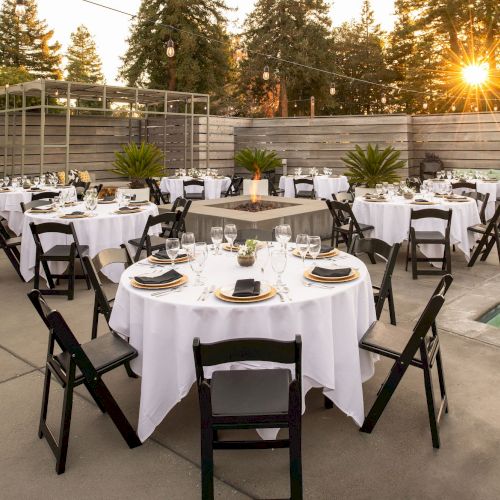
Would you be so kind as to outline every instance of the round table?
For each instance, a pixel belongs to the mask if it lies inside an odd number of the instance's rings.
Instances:
[[[113,213],[119,208],[117,203],[110,204],[99,204],[95,211],[95,215],[87,218],[73,219],[61,219],[58,214],[35,214],[27,212],[25,214],[22,235],[20,269],[25,280],[29,282],[34,276],[34,270],[36,259],[36,248],[29,224],[33,221],[36,225],[45,222],[57,222],[65,224],[73,223],[80,245],[89,245],[89,257],[93,257],[102,250],[109,248],[117,248],[123,243],[127,244],[129,240],[141,237],[149,215],[158,215],[158,209],[156,205],[151,203],[141,208],[141,212],[130,214],[119,214]],[[47,249],[57,244],[68,244],[72,243],[72,236],[54,233],[47,233],[40,236],[43,247]],[[114,282],[118,282],[123,271],[123,265],[111,265],[103,270],[105,275]],[[85,211],[84,203],[80,203],[76,206],[64,209],[65,213],[76,211]],[[50,264],[54,272],[64,272],[64,264]],[[161,231],[160,226],[156,226],[151,229],[151,234],[159,235]],[[135,252],[136,248],[132,247],[130,251]]]
[[[337,176],[319,175],[312,177],[317,199],[332,199],[332,193],[344,192],[349,189],[349,184],[346,176]],[[280,178],[279,187],[284,190],[284,196],[291,198],[295,197],[294,183],[294,179],[302,178],[306,178],[306,176],[293,176],[283,176]],[[312,189],[310,185],[303,185],[300,190],[310,190]]]
[[[212,177],[203,177],[199,179],[204,181],[205,199],[217,199],[221,198],[222,193],[225,193],[231,184],[231,179],[227,177],[216,178]],[[160,191],[170,193],[170,199],[173,203],[178,197],[184,197],[184,192],[183,181],[193,180],[193,178],[189,176],[181,177],[174,176],[176,177],[162,177],[160,184]],[[185,192],[190,193],[201,192],[201,187],[195,186],[188,186]]]
[[[489,198],[485,213],[487,219],[490,219],[494,215],[497,197],[500,197],[500,181],[487,181],[474,179],[469,182],[476,184],[476,191],[483,194],[489,193]],[[432,191],[436,193],[445,192],[450,181],[443,179],[433,179],[430,184]],[[453,191],[460,194],[463,192],[470,192],[472,191],[464,188],[458,188]],[[457,180],[452,180],[453,183],[460,182]]]
[[[353,211],[358,222],[375,226],[370,236],[380,239],[391,245],[408,239],[411,209],[416,210],[431,208],[445,210],[453,210],[450,232],[451,243],[456,245],[465,255],[468,261],[470,254],[470,249],[474,246],[475,240],[473,234],[467,231],[468,227],[480,223],[479,212],[475,200],[469,198],[466,202],[449,202],[441,198],[434,198],[435,205],[418,205],[397,195],[391,201],[383,202],[373,202],[367,201],[362,197],[356,197],[353,207]],[[447,222],[439,219],[420,219],[412,222],[416,230],[438,231],[443,233]],[[420,245],[420,250],[428,257],[442,257],[442,247],[435,245]]]
[[[337,284],[329,289],[305,287],[302,260],[289,254],[284,280],[289,287],[292,300],[283,302],[276,296],[264,302],[240,304],[223,302],[210,293],[205,301],[198,300],[205,288],[191,285],[195,278],[188,264],[178,265],[176,270],[189,276],[188,286],[162,296],[152,296],[150,291],[131,287],[129,277],[154,272],[163,273],[164,269],[156,271],[140,264],[133,265],[123,273],[116,295],[110,323],[112,329],[127,338],[139,352],[139,357],[132,361],[132,369],[142,377],[138,429],[138,436],[143,441],[148,438],[168,413],[189,391],[196,378],[192,347],[193,337],[200,337],[202,342],[212,342],[233,338],[257,337],[292,341],[297,334],[302,335],[303,397],[311,387],[324,387],[324,393],[360,426],[364,419],[362,383],[374,375],[374,356],[358,348],[358,342],[376,317],[370,276],[364,264],[352,255],[340,254],[337,264],[342,267],[350,266],[359,268],[360,277],[354,281]],[[269,262],[262,273],[259,261],[252,267],[245,268],[238,266],[235,253],[223,252],[222,256],[209,254],[203,275],[207,286],[221,286],[234,283],[237,279],[252,278],[271,283],[276,279]],[[258,363],[251,363],[252,368],[262,366]]]
[[[69,192],[70,200],[76,200],[76,190],[74,186],[64,186],[66,187],[47,188],[35,191],[25,190],[21,188],[13,189],[11,187],[9,191],[0,191],[0,216],[4,217],[8,222],[8,226],[16,235],[20,235],[22,231],[24,215],[21,209],[20,202],[27,203],[32,200],[32,195],[36,193],[53,192],[59,192],[63,190]]]

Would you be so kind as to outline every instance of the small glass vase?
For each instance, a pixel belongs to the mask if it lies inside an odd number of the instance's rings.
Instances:
[[[238,255],[237,258],[238,264],[243,267],[249,267],[253,265],[255,263],[256,259],[255,253],[253,253],[249,255]]]

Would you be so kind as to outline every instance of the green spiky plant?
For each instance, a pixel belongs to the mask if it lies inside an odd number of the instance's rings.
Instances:
[[[281,160],[276,152],[263,149],[253,149],[247,148],[238,152],[235,157],[235,162],[237,166],[244,168],[253,173],[253,177],[252,178],[257,180],[262,178],[262,173],[275,169],[281,166]]]
[[[141,144],[131,143],[122,146],[122,152],[115,152],[114,168],[112,172],[122,177],[127,177],[130,181],[130,188],[143,188],[145,185],[145,178],[158,177],[163,174],[163,154],[158,147],[150,143],[142,142]]]
[[[348,177],[351,184],[360,185],[366,185],[366,187],[373,188],[376,184],[386,182],[391,183],[400,181],[398,170],[405,166],[405,162],[399,159],[401,153],[390,146],[381,151],[377,144],[374,148],[370,143],[365,151],[358,145],[355,146],[355,151],[348,152],[342,160],[349,168],[345,175]]]

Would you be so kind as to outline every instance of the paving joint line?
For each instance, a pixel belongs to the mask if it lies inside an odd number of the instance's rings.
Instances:
[[[500,344],[498,344],[484,340],[479,337],[470,337],[461,333],[452,331],[447,329],[443,327],[439,327],[439,330],[441,330],[449,334],[457,336],[470,341],[481,343],[488,346],[500,349]]]
[[[28,360],[24,358],[8,348],[0,344],[0,349],[2,349],[9,354],[28,365],[37,370],[42,370],[45,366],[39,367]]]
[[[16,375],[15,375],[4,380],[0,381],[0,385],[11,381],[25,376],[27,375],[35,372],[38,371],[37,368],[34,368],[30,370],[30,371]]]

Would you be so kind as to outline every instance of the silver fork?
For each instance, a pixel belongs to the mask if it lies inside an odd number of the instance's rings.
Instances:
[[[303,281],[303,285],[307,287],[312,287],[326,289],[331,289],[336,287],[332,285],[326,285],[318,283],[310,283],[312,282]]]
[[[211,286],[206,288],[206,291],[205,291],[201,300],[204,301],[207,299],[208,295],[214,292],[216,288],[215,285],[211,285]]]

